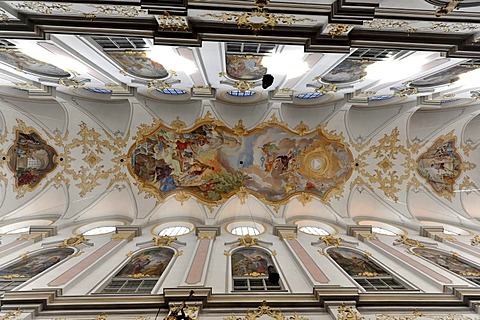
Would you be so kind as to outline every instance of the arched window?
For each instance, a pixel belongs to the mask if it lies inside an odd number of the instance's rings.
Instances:
[[[4,267],[0,268],[0,290],[5,291],[11,290],[21,284],[29,280],[35,276],[55,265],[66,258],[68,256],[74,253],[74,250],[70,248],[52,248],[54,249],[41,250],[37,252],[29,254],[13,263]]]
[[[109,294],[119,293],[140,294],[151,293],[151,292],[174,255],[174,251],[166,248],[149,248],[151,249],[144,250],[133,255],[127,264],[119,271],[116,274],[112,280],[102,291],[102,293],[111,293]]]
[[[361,252],[347,248],[341,247],[331,248],[326,251],[332,259],[349,275],[362,287],[367,291],[377,291],[408,290],[408,288],[375,262],[371,260],[369,256]]]
[[[480,268],[470,263],[456,254],[452,254],[435,249],[427,248],[414,248],[414,252],[420,256],[435,264],[459,275],[473,282],[478,285],[480,285]]]
[[[280,280],[276,283],[269,281],[269,273],[268,269],[271,265],[275,269],[272,257],[267,251],[259,248],[251,247],[246,247],[235,251],[231,257],[231,266],[233,282],[233,291],[277,291],[283,289]]]

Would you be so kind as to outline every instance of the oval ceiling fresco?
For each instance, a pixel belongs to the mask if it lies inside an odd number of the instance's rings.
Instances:
[[[14,174],[15,180],[15,187],[32,190],[45,178],[48,173],[54,170],[57,165],[55,158],[57,155],[56,151],[43,140],[36,131],[20,122],[20,128],[15,128],[15,139],[14,143],[7,152],[9,161],[7,162],[10,169]]]
[[[0,62],[9,66],[16,69],[32,74],[39,76],[45,77],[49,77],[60,78],[70,77],[70,73],[67,72],[51,64],[40,61],[29,56],[25,54],[18,50],[9,49],[0,50]]]
[[[342,83],[349,83],[358,81],[365,77],[367,74],[366,68],[370,65],[376,61],[353,59],[346,59],[339,64],[335,67],[329,72],[325,75],[320,78],[322,82],[337,84]]]
[[[193,129],[179,131],[168,128],[161,124],[152,129],[139,132],[137,141],[129,150],[130,163],[129,170],[139,183],[141,188],[149,190],[163,198],[174,192],[181,191],[191,194],[206,202],[215,202],[224,201],[239,191],[251,193],[268,202],[281,202],[287,200],[292,196],[303,192],[310,193],[324,199],[334,190],[342,191],[344,182],[351,176],[353,156],[350,151],[338,138],[330,137],[320,129],[301,136],[277,123],[265,123],[251,131],[237,134],[219,121],[205,120],[196,124]]]
[[[448,136],[438,138],[433,145],[419,157],[417,161],[419,174],[427,181],[438,194],[443,195],[452,193],[454,190],[454,186],[461,173],[462,161],[455,147],[456,139],[451,132]]]
[[[262,65],[263,56],[243,55],[237,55],[227,54],[226,57],[226,67],[227,75],[231,78],[238,80],[257,80],[262,78],[267,72],[267,68]]]
[[[160,79],[168,77],[168,72],[163,65],[159,63],[152,60],[147,56],[145,51],[110,51],[106,52],[108,56],[123,68],[124,72],[134,77],[144,78],[151,79]]]
[[[457,81],[461,78],[459,76],[470,71],[476,70],[470,65],[458,65],[428,76],[421,78],[410,83],[410,87],[433,87],[451,84],[452,83]]]

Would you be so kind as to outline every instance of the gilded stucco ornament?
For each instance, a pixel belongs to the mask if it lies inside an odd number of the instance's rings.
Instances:
[[[469,157],[471,152],[475,151],[480,145],[480,143],[475,143],[472,139],[468,139],[464,141],[461,141],[460,147],[465,156]]]
[[[420,241],[415,239],[409,238],[405,235],[400,235],[398,239],[395,239],[393,244],[396,245],[403,245],[409,247],[424,247],[424,245],[420,243]]]
[[[177,238],[173,236],[156,236],[152,238],[153,241],[155,246],[159,247],[170,246]]]
[[[22,313],[22,311],[21,309],[17,307],[17,309],[13,311],[9,311],[5,314],[0,316],[0,320],[12,320],[16,319],[20,317]]]
[[[349,31],[353,29],[353,27],[352,25],[342,24],[329,24],[327,28],[328,28],[328,34],[333,38],[341,36],[349,32]]]
[[[90,239],[86,239],[84,235],[80,234],[73,237],[68,238],[64,240],[63,241],[59,246],[60,248],[75,247],[88,241]]]
[[[435,16],[437,17],[440,17],[446,15],[450,13],[454,10],[459,8],[460,2],[462,0],[452,0],[443,6],[437,8],[435,12]]]
[[[390,134],[385,134],[382,138],[378,140],[378,144],[373,144],[366,150],[358,155],[357,160],[358,165],[357,168],[360,178],[355,181],[368,185],[370,191],[374,189],[373,184],[388,197],[396,201],[399,199],[397,194],[402,190],[401,187],[411,176],[412,171],[416,168],[416,164],[410,152],[406,146],[401,143],[399,138],[400,134],[399,128],[395,127]],[[399,167],[396,163],[400,163]]]
[[[189,29],[188,21],[186,17],[180,16],[173,16],[165,10],[164,13],[165,14],[156,16],[157,21],[159,26],[159,29],[163,31],[165,30],[174,31],[174,32],[179,31],[185,31]]]
[[[18,9],[29,10],[33,11],[37,13],[49,15],[55,13],[65,13],[73,11],[71,8],[72,4],[59,3],[37,2],[30,2],[24,1],[26,2],[19,2],[16,6]]]
[[[75,186],[80,189],[79,196],[83,197],[102,183],[108,181],[112,184],[111,179],[115,178],[115,183],[127,177],[119,174],[122,170],[123,149],[129,139],[128,133],[125,137],[117,137],[104,130],[102,133],[98,132],[93,128],[89,128],[85,122],[79,123],[80,129],[74,139],[68,141],[68,132],[60,139],[56,140],[57,147],[64,150],[57,157],[62,160],[57,163],[62,167],[63,175],[68,177],[75,182]],[[81,157],[85,164],[77,168],[72,168],[72,163]],[[58,180],[63,180],[59,176]]]
[[[480,243],[480,235],[477,235],[473,237],[470,241],[472,246],[478,246]]]
[[[262,30],[266,28],[274,29],[279,24],[285,24],[289,26],[299,22],[315,22],[317,21],[310,18],[298,18],[293,15],[275,14],[269,12],[261,6],[258,6],[250,12],[237,13],[225,12],[218,14],[211,14],[213,13],[199,15],[202,17],[210,17],[221,21],[225,24],[231,21],[235,22],[239,28],[247,28],[253,31],[254,34],[258,34]]]
[[[258,238],[250,236],[251,235],[246,235],[237,239],[239,243],[238,242],[238,246],[243,246],[247,247],[259,245]]]
[[[422,319],[439,320],[476,320],[480,319],[478,316],[468,316],[460,314],[440,314],[442,315],[436,314],[425,314],[418,311],[414,310],[412,314],[377,314],[375,317],[376,320],[418,320]]]
[[[340,320],[364,320],[364,317],[360,317],[362,316],[351,306],[347,306],[344,302],[342,305],[338,307],[337,311],[338,311],[337,319]]]
[[[363,26],[366,27],[374,29],[400,29],[409,28],[411,22],[402,20],[382,19],[374,19],[372,20],[367,20],[363,21]]]
[[[264,300],[261,305],[254,310],[247,310],[247,314],[244,318],[238,317],[233,314],[229,317],[225,317],[224,320],[255,320],[264,316],[270,317],[276,320],[285,320],[288,318],[279,310],[275,310],[270,308],[267,304],[265,300]],[[296,313],[288,319],[293,320],[308,320],[308,318],[298,316]]]
[[[0,8],[0,23],[8,23],[10,19],[5,10]]]

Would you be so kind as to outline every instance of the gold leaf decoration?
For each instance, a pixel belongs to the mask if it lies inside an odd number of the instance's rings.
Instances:
[[[352,306],[348,306],[344,303],[342,303],[342,305],[337,309],[338,313],[337,319],[340,320],[364,320],[364,318],[360,316],[360,315]]]
[[[370,184],[375,184],[386,196],[396,201],[399,199],[397,193],[401,191],[401,186],[411,175],[412,170],[416,169],[416,164],[411,154],[407,148],[400,143],[399,135],[400,135],[398,128],[394,128],[390,134],[384,134],[383,138],[379,139],[377,145],[373,145],[359,155],[357,159],[358,166],[357,168],[360,175],[368,180]],[[397,163],[400,162],[402,171],[399,171],[398,166],[394,166],[392,159]],[[377,168],[370,169],[375,164]]]
[[[152,239],[153,241],[155,246],[160,247],[168,246],[172,244],[177,238],[173,236],[156,236]]]

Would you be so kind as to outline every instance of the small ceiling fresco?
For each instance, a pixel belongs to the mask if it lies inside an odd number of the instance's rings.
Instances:
[[[262,78],[267,72],[267,68],[262,65],[263,56],[243,55],[237,55],[227,54],[226,57],[226,67],[227,75],[231,78],[238,80],[257,80]]]
[[[351,176],[353,157],[349,149],[341,142],[341,138],[329,137],[321,128],[301,136],[276,122],[266,122],[249,132],[238,127],[230,129],[218,120],[201,120],[191,130],[173,130],[160,124],[137,134],[137,142],[130,148],[129,155],[131,161],[130,172],[137,180],[142,189],[149,190],[161,198],[166,198],[171,192],[182,191],[192,194],[207,203],[223,202],[233,194],[249,192],[268,202],[277,203],[284,201],[299,193],[309,193],[326,200],[330,193],[342,192],[344,183]]]
[[[359,81],[367,75],[366,68],[370,65],[376,61],[367,60],[347,59],[339,64],[335,67],[329,72],[325,75],[320,78],[322,82],[337,84],[345,83],[349,83]]]
[[[418,167],[418,171],[423,178],[430,184],[435,191],[441,195],[445,194],[451,194],[454,189],[454,185],[461,172],[462,161],[455,147],[456,138],[455,138],[452,133],[444,137],[437,139],[433,146],[420,156],[417,161]]]
[[[152,79],[160,79],[168,77],[168,71],[159,63],[152,60],[147,56],[145,51],[108,51],[106,54],[122,67],[124,72],[134,77]]]
[[[67,72],[51,64],[40,61],[29,56],[23,53],[18,50],[10,49],[0,49],[0,62],[18,70],[28,73],[43,77],[63,78],[70,77],[70,73]]]
[[[434,87],[446,85],[453,83],[459,80],[460,78],[459,76],[470,71],[476,70],[470,65],[458,65],[441,71],[429,76],[421,78],[410,83],[410,87]]]
[[[36,187],[48,173],[55,169],[56,165],[55,158],[57,155],[56,151],[41,138],[38,133],[32,130],[21,130],[25,128],[16,128],[15,133],[15,142],[9,149],[7,153],[9,159],[8,164],[10,170],[14,173],[15,179],[15,184],[16,188],[21,188],[32,189]]]

